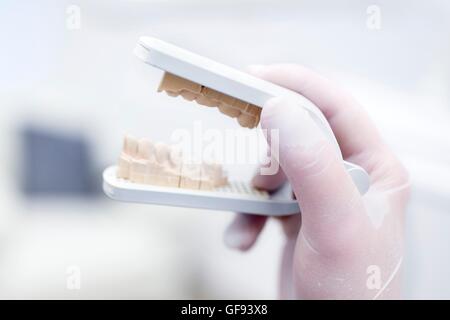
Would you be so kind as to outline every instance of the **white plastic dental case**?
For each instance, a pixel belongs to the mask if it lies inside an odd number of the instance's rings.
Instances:
[[[121,201],[174,206],[197,208],[250,213],[273,216],[294,214],[299,212],[299,208],[297,202],[292,199],[292,192],[288,183],[275,193],[270,195],[263,191],[256,190],[247,183],[240,181],[230,181],[229,186],[218,188],[212,191],[204,190],[196,190],[180,188],[163,187],[145,184],[140,184],[117,178],[116,173],[117,166],[111,166],[104,171],[103,176],[103,188],[106,195],[113,199]]]
[[[135,49],[135,54],[146,63],[165,71],[252,104],[262,107],[271,97],[286,96],[292,96],[299,101],[299,105],[307,110],[312,118],[329,138],[341,155],[338,144],[328,123],[319,109],[307,99],[299,94],[292,91],[250,75],[157,39],[148,37],[141,37]],[[116,167],[112,166],[105,170],[103,176],[105,193],[114,200],[200,208],[234,211],[266,215],[285,215],[299,213],[298,203],[292,199],[292,193],[288,185],[270,196],[265,193],[260,192],[241,182],[231,182],[229,188],[221,188],[213,191],[195,190],[154,186],[134,183],[117,178],[115,173]],[[352,163],[343,160],[345,167],[362,195],[371,186],[369,176],[364,169]]]

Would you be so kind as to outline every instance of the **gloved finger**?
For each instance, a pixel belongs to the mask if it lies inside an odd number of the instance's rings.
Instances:
[[[282,216],[276,218],[280,221],[284,233],[288,239],[296,238],[301,227],[301,214],[293,214],[295,215],[283,216]]]
[[[295,99],[283,97],[269,100],[263,108],[261,116],[261,126],[269,132],[273,130],[278,130],[278,142],[268,138],[268,144],[278,143],[279,153],[279,162],[291,185],[298,201],[302,214],[302,233],[310,240],[310,245],[320,251],[332,249],[341,244],[341,240],[347,240],[348,233],[340,231],[345,230],[352,230],[362,222],[361,212],[363,211],[361,198],[358,191],[343,165],[341,158],[336,152],[333,145],[327,139],[322,131]]]
[[[267,220],[267,216],[261,216],[249,214],[242,214],[238,213],[230,224],[225,231],[224,236],[224,241],[226,245],[230,248],[237,249],[243,251],[250,249],[256,241]]]
[[[249,73],[300,93],[316,105],[322,112],[327,119],[339,144],[343,157],[347,159],[351,157],[359,164],[370,172],[371,166],[370,159],[383,158],[382,153],[387,152],[387,149],[382,140],[376,128],[363,108],[349,95],[328,80],[303,66],[291,64],[277,64],[279,65],[259,66],[252,66],[248,68]]]
[[[276,172],[275,174],[267,175],[268,174],[263,174],[260,169],[258,170],[253,178],[252,183],[255,188],[268,191],[274,191],[280,187],[286,181],[286,177],[284,173],[280,167]],[[275,159],[271,161],[277,161]]]
[[[238,213],[233,221],[225,231],[224,240],[228,247],[243,250],[248,250],[255,243],[265,224],[267,217],[263,216],[251,215],[253,214]],[[262,190],[273,191],[283,184],[286,178],[281,169],[275,175],[262,175],[259,169],[253,179],[252,184],[257,188]]]

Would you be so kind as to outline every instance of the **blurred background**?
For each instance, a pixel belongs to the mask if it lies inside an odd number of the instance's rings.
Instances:
[[[246,65],[285,62],[301,63],[324,74],[349,90],[366,107],[388,142],[410,171],[413,183],[413,195],[407,218],[407,252],[404,293],[407,298],[450,298],[450,105],[450,2],[443,0],[383,0],[256,1],[246,0],[190,1],[122,0],[24,1],[2,0],[0,6],[0,146],[0,298],[277,298],[278,260],[283,239],[278,223],[270,222],[253,250],[244,254],[228,250],[223,245],[222,232],[234,213],[113,202],[101,193],[101,172],[105,167],[116,162],[125,133],[168,142],[174,129],[192,130],[194,121],[201,119],[204,128],[237,128],[235,121],[222,116],[218,112],[155,93],[162,72],[143,64],[131,53],[140,35],[155,36],[243,70]],[[250,178],[254,165],[229,167],[231,173]]]

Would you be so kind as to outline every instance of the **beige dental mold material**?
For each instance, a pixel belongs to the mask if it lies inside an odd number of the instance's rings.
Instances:
[[[180,95],[185,99],[191,101],[195,100],[198,103],[210,107],[216,107],[223,113],[233,118],[237,118],[237,120],[242,127],[253,128],[258,125],[260,118],[261,108],[217,91],[167,72],[165,72],[157,92],[165,91],[168,95],[176,97],[176,96]]]
[[[155,143],[146,139],[137,139],[131,136],[126,136],[124,140],[123,149],[119,159],[117,173],[117,177],[128,180],[132,182],[171,187],[194,189],[208,190],[227,185],[228,181],[221,166],[217,164],[211,164],[207,163],[195,164],[187,163],[184,161],[180,151],[174,147],[161,143]]]

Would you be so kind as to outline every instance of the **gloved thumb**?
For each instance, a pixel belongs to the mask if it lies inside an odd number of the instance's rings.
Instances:
[[[272,98],[264,105],[261,116],[261,126],[272,150],[278,149],[278,160],[292,187],[298,201],[302,214],[302,233],[318,246],[322,246],[324,240],[329,238],[340,241],[332,236],[339,232],[340,226],[344,228],[354,225],[356,215],[358,210],[354,210],[355,201],[360,201],[359,193],[345,169],[341,158],[333,145],[318,126],[295,98],[288,97]]]

